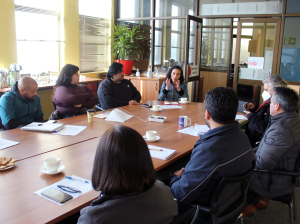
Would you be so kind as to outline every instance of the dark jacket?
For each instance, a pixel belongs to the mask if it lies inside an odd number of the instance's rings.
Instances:
[[[10,92],[5,93],[0,99],[0,113],[1,121],[5,129],[13,129],[22,126],[26,125],[33,122],[43,122],[43,113],[41,105],[39,96],[36,95],[33,102],[29,101],[23,98],[19,95],[18,88],[18,82],[16,82],[11,88]]]
[[[238,122],[234,122],[234,123],[213,129],[204,134],[196,143],[192,152],[191,158],[187,165],[181,177],[176,176],[171,179],[171,191],[176,199],[185,204],[194,204],[209,205],[213,192],[223,176],[227,176],[238,175],[246,172],[251,169],[251,163],[255,157],[248,139],[241,129]]]
[[[129,80],[123,79],[120,83],[116,83],[111,80],[110,78],[107,78],[103,81],[102,81],[98,89],[97,94],[100,102],[101,108],[105,109],[104,110],[128,105],[130,100],[135,100],[140,103],[141,97],[141,96],[139,92],[135,87]]]
[[[90,88],[85,85],[73,84],[72,84],[68,86],[60,86],[56,87],[55,92],[54,98],[53,100],[56,105],[57,109],[62,115],[74,113],[78,111],[82,110],[82,108],[91,108],[95,105],[97,104],[97,98]],[[82,104],[80,108],[78,107],[73,106],[75,105],[79,105],[77,104]]]
[[[256,109],[252,112],[247,115],[248,121],[248,123],[246,127],[246,133],[249,139],[252,146],[254,146],[257,141],[258,143],[261,139],[269,123],[270,115],[270,103],[268,103],[263,106],[262,106],[258,112],[255,112]]]
[[[92,202],[91,206],[82,209],[78,224],[111,224],[115,223],[138,224],[169,224],[178,213],[178,207],[169,188],[165,186],[162,182],[156,181],[152,188],[147,191],[140,193],[121,196],[101,196]]]
[[[271,122],[263,137],[256,153],[256,169],[275,170],[294,170],[295,163],[300,153],[300,117],[294,112],[285,112],[272,117],[271,118]],[[270,199],[283,195],[292,193],[294,188],[293,178],[289,176],[266,174],[268,173],[254,172],[251,179],[249,190],[253,191],[263,197]]]

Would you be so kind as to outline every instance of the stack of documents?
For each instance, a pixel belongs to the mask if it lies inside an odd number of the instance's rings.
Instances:
[[[48,132],[52,132],[60,130],[62,127],[63,129],[63,124],[61,123],[46,123],[34,122],[21,128],[21,130],[28,131]]]
[[[174,102],[166,101],[165,100],[164,105],[178,105],[178,102]]]
[[[0,139],[0,150],[1,150],[5,148],[7,148],[14,145],[19,144],[19,142],[13,141],[2,139]]]
[[[151,145],[148,145],[148,146],[150,153],[151,157],[159,159],[166,160],[176,153],[176,150],[164,148]]]

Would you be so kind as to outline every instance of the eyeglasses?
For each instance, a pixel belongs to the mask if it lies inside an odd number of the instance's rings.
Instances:
[[[80,193],[82,192],[78,189],[67,186],[61,185],[57,185],[57,187],[67,192],[74,193]]]

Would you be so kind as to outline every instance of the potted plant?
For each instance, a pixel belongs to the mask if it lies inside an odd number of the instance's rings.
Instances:
[[[126,75],[130,75],[133,65],[133,60],[142,56],[144,51],[143,45],[141,44],[145,39],[144,31],[140,31],[138,26],[131,28],[130,29],[128,24],[123,27],[117,23],[115,26],[115,31],[113,35],[110,37],[114,37],[114,41],[112,45],[112,52],[121,64],[123,64],[124,68],[124,74]]]

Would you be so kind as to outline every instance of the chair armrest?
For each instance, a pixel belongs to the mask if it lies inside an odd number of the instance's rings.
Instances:
[[[299,177],[300,175],[298,170],[298,172],[296,171],[287,171],[275,170],[271,171],[267,170],[259,170],[255,169],[255,171],[260,172],[275,174],[285,175]]]
[[[216,214],[217,213],[219,209],[215,207],[210,207],[201,205],[197,205],[199,209],[200,210],[201,210],[210,214]]]

